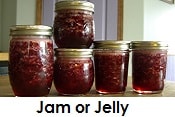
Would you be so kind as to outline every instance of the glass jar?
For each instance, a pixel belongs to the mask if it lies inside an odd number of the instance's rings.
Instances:
[[[55,9],[56,15],[54,21],[54,38],[55,42],[59,49],[60,48],[89,48],[91,45],[94,39],[95,32],[94,17],[93,19],[94,9],[94,4],[86,1],[76,1],[78,0],[72,1],[73,0],[69,1],[61,1],[56,3],[55,5]]]
[[[55,49],[56,57],[54,68],[54,83],[57,90],[59,94],[64,95],[65,95],[84,94],[90,91],[91,88],[93,84],[94,76],[94,67],[92,59],[92,49]]]
[[[11,36],[9,52],[9,76],[11,85],[15,95],[18,96],[47,96],[49,93],[53,79],[53,65],[54,61],[53,56],[54,58],[53,51],[53,43],[51,39],[50,38],[52,34],[52,28],[47,26],[37,25],[18,25],[16,26],[12,26],[10,29],[10,36]]]
[[[96,91],[99,93],[107,94],[118,93],[124,93],[125,90],[127,85],[128,68],[129,56],[129,42],[123,41],[113,41],[109,40],[111,41],[95,41],[94,44],[94,54],[95,72],[95,81]]]
[[[132,55],[132,80],[133,90],[138,93],[161,93],[164,87],[164,81],[166,72],[167,54],[167,47],[168,47],[166,43],[159,41],[134,41],[131,43]]]

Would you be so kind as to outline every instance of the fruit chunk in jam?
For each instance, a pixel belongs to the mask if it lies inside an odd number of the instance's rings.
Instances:
[[[24,37],[18,37],[10,41],[10,47],[9,66],[9,70],[10,82],[15,95],[18,96],[47,96],[49,93],[51,86],[53,78],[53,45],[52,41],[47,38],[43,39],[39,39],[36,37],[32,37],[28,38]]]
[[[64,95],[80,94],[84,94],[90,91],[91,87],[93,83],[94,77],[94,69],[92,60],[89,58],[66,58],[58,57],[55,62],[54,69],[54,83],[57,90],[59,94]]]
[[[95,51],[94,57],[95,67],[96,82],[95,83],[97,92],[102,93],[120,93],[124,92],[127,84],[128,66],[129,57],[129,53],[126,51],[115,51],[109,50],[111,51]]]
[[[153,51],[147,50],[136,50],[138,51],[133,51],[132,56],[132,67],[133,71],[132,75],[133,81],[133,88],[136,92],[141,93],[155,93],[160,92],[163,90],[164,86],[164,82],[166,71],[167,52],[166,50],[151,50]]]

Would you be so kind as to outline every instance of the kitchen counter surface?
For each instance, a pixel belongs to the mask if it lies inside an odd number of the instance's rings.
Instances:
[[[82,95],[74,95],[79,97],[81,96],[82,98],[83,96],[88,97],[175,97],[175,82],[170,81],[166,81],[165,84],[165,86],[163,92],[159,94],[138,94],[132,91],[131,78],[128,78],[128,85],[126,90],[124,94],[110,94],[104,95],[96,93],[94,85],[88,94]],[[14,97],[14,95],[9,82],[9,78],[7,74],[6,76],[0,76],[0,97]],[[57,97],[59,96],[54,86],[54,84],[52,84],[52,87],[50,92],[48,96],[49,97]]]

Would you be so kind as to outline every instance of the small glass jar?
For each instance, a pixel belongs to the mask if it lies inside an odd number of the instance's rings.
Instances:
[[[54,21],[54,38],[55,42],[59,49],[60,48],[89,48],[91,45],[94,39],[95,32],[94,17],[93,19],[94,9],[94,4],[86,1],[77,1],[79,0],[71,1],[66,0],[64,1],[60,1],[55,4],[55,9],[56,15]]]
[[[95,41],[94,44],[94,54],[95,72],[95,82],[96,90],[98,93],[107,94],[120,93],[124,93],[127,85],[128,70],[129,54],[129,42],[125,41],[114,41],[110,40],[108,41]]]
[[[52,34],[52,28],[47,26],[39,25],[15,25],[17,26],[12,26],[10,29],[10,36],[11,36],[9,52],[9,76],[11,85],[15,95],[18,96],[47,96],[49,93],[53,79],[53,65],[54,61],[53,56],[54,58],[53,51],[53,43],[51,39],[50,38]]]
[[[167,54],[167,49],[168,45],[166,43],[159,41],[134,41],[131,43],[132,55],[132,80],[133,90],[138,93],[161,93],[164,87],[164,81],[166,72]]]
[[[60,95],[69,95],[80,94],[84,94],[89,92],[93,84],[94,78],[94,67],[92,59],[92,49],[55,49],[55,53],[56,57],[54,68],[54,83],[57,90]]]

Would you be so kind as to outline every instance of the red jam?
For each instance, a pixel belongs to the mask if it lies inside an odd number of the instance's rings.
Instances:
[[[49,93],[51,86],[53,78],[53,45],[52,41],[48,37],[44,37],[40,38],[37,36],[14,36],[10,42],[10,47],[9,54],[10,52],[9,61],[9,70],[10,82],[15,95],[18,96],[47,96]]]
[[[54,71],[54,83],[57,90],[59,94],[64,95],[80,94],[84,94],[90,91],[92,84],[93,86],[94,74],[94,69],[92,60],[89,58],[67,58],[57,57],[56,62],[55,60]]]
[[[110,50],[106,51],[105,50],[103,51],[95,51],[94,55],[95,69],[96,81],[95,83],[97,92],[102,93],[121,93],[125,91],[127,84],[128,66],[129,56],[129,52],[127,51],[115,51]]]
[[[138,51],[133,51],[132,55],[132,59],[133,79],[133,88],[136,92],[141,93],[153,93],[160,92],[163,90],[164,86],[164,82],[166,71],[167,53],[167,51],[165,50],[136,50]]]
[[[94,23],[93,16],[91,11],[79,10],[74,10],[71,9],[67,10],[60,10],[56,11],[57,15],[55,16],[54,25],[54,38],[56,45],[60,48],[89,48],[91,45],[94,39],[94,34],[95,30],[94,27]]]

